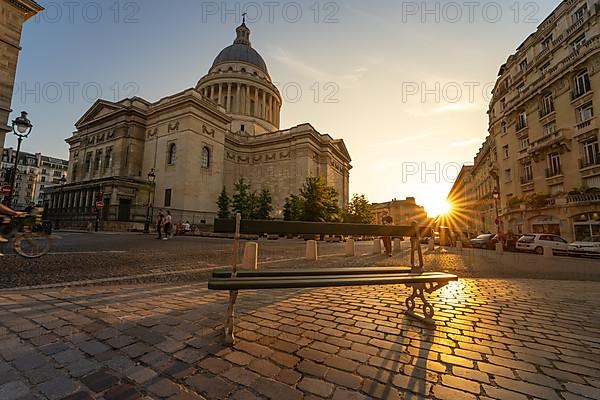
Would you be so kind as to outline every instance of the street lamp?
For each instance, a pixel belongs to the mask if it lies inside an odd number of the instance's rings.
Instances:
[[[150,233],[150,225],[152,217],[151,214],[153,214],[153,203],[154,197],[155,183],[156,175],[153,167],[148,174],[148,180],[152,186],[152,192],[149,192],[148,199],[146,218],[144,226],[144,233],[146,234]]]
[[[63,195],[63,186],[66,184],[67,180],[65,175],[63,174],[59,181],[60,185],[59,195],[58,210],[58,214],[56,218],[56,224],[55,229],[60,229],[60,217],[62,216],[63,202],[62,193]]]
[[[24,138],[28,137],[33,127],[30,120],[27,118],[28,112],[22,111],[20,116],[12,121],[12,125],[13,133],[18,137],[18,142],[14,165],[12,173],[9,198],[7,202],[7,206],[11,207],[14,196],[17,175],[18,161],[20,152],[21,144]]]

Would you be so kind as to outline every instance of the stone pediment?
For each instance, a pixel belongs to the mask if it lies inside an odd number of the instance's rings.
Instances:
[[[98,100],[90,108],[75,125],[78,129],[81,126],[88,124],[103,117],[113,114],[123,109],[121,105],[107,101],[103,100]]]

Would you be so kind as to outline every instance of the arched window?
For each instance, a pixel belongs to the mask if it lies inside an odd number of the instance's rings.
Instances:
[[[591,84],[589,74],[587,70],[582,70],[575,76],[574,87],[574,98],[579,97],[591,91]]]
[[[168,162],[170,165],[174,165],[176,161],[176,145],[175,143],[171,143],[169,147],[168,158]]]
[[[210,167],[210,149],[207,147],[203,147],[202,151],[202,155],[201,164],[202,168],[207,169]]]

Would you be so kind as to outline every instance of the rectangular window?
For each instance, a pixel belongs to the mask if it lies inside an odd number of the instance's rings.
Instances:
[[[593,110],[593,106],[592,102],[590,102],[586,104],[577,109],[577,115],[579,124],[580,123],[585,122],[593,118],[594,114]]]
[[[549,94],[545,96],[544,95],[542,107],[543,116],[545,116],[555,111],[555,109],[553,99],[553,94]]]
[[[546,124],[544,127],[544,136],[548,136],[554,134],[557,130],[556,123],[554,122],[553,122]]]
[[[525,112],[522,112],[518,114],[517,129],[519,131],[527,127],[527,116]]]
[[[586,39],[585,34],[583,34],[580,36],[571,43],[573,50],[577,50],[582,46],[585,44]]]
[[[583,144],[584,167],[592,166],[600,164],[600,149],[598,139],[593,139],[588,141]]]
[[[523,94],[525,92],[526,88],[525,84],[522,84],[518,86],[517,90],[519,94]]]
[[[542,50],[547,50],[551,47],[553,39],[553,35],[551,34],[543,40],[541,44],[542,48]]]
[[[171,205],[171,201],[172,189],[166,189],[164,195],[164,207],[170,207]]]
[[[586,3],[576,11],[575,12],[572,16],[572,22],[575,23],[576,23],[584,19],[587,14],[588,8]]]
[[[529,137],[526,137],[521,140],[521,150],[527,150],[529,146]]]
[[[510,158],[509,157],[509,147],[508,145],[504,145],[503,147],[503,151],[504,159]]]
[[[561,169],[561,165],[560,156],[558,153],[553,153],[548,156],[549,169],[548,172],[548,178],[560,175],[562,173]]]
[[[533,179],[533,171],[532,164],[530,163],[523,165],[523,183],[527,183],[532,181]]]
[[[527,59],[523,60],[519,65],[519,70],[521,71],[525,71],[527,69],[528,63]]]
[[[549,62],[546,63],[540,67],[540,71],[542,74],[546,74],[548,71],[550,67],[551,63]]]
[[[505,178],[506,182],[511,182],[512,180],[512,173],[511,169],[506,169],[505,172]]]
[[[587,71],[583,71],[576,76],[575,81],[575,90],[574,97],[576,98],[581,96],[591,91],[591,84],[588,72]]]

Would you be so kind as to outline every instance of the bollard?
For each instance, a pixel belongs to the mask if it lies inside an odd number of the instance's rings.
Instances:
[[[429,240],[428,245],[428,250],[431,251],[435,250],[435,241],[433,238]]]
[[[355,243],[353,239],[348,239],[345,244],[345,255],[351,257],[355,256]]]
[[[242,263],[241,269],[250,270],[258,270],[258,243],[254,242],[250,242],[245,245]]]
[[[458,251],[462,251],[463,249],[463,242],[461,241],[457,241],[456,243],[457,249]]]
[[[317,242],[314,240],[309,240],[308,242],[307,240],[306,253],[306,259],[310,261],[317,261],[318,259],[317,246]]]
[[[375,239],[373,242],[373,254],[374,254],[378,255],[382,253],[382,243],[381,239]]]
[[[496,243],[496,252],[499,256],[500,255],[504,254],[504,251],[502,243]]]
[[[549,247],[544,247],[543,256],[546,257],[553,257],[554,255],[553,248]]]
[[[393,240],[393,244],[392,251],[401,251],[401,248],[402,240],[397,238]]]

